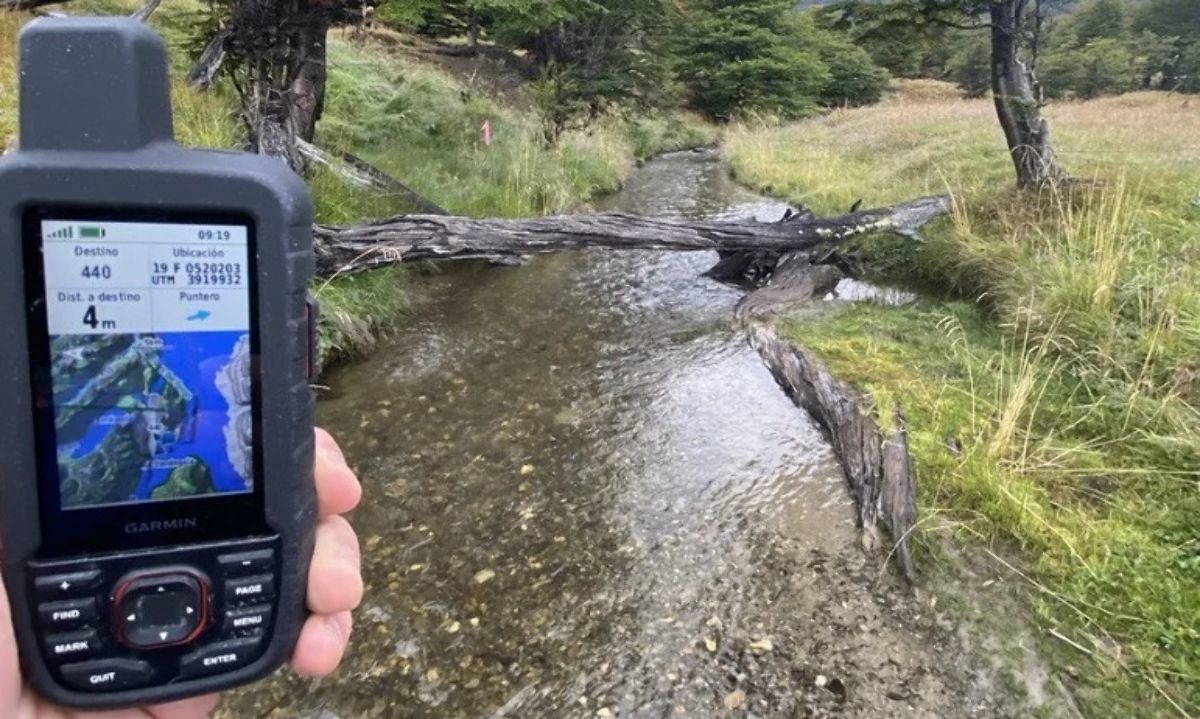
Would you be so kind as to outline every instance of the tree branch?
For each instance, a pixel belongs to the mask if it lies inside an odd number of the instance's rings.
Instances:
[[[993,27],[991,23],[978,23],[966,24],[958,23],[936,16],[929,18],[932,23],[942,26],[966,31],[989,30]]]
[[[145,23],[158,8],[161,4],[163,0],[148,0],[141,8],[130,15],[131,18]]]
[[[338,176],[352,186],[382,194],[401,197],[422,213],[441,215],[449,215],[447,211],[405,185],[397,179],[350,153],[331,153],[313,144],[298,138],[296,142],[300,154],[307,162],[317,164],[328,168]]]
[[[225,44],[230,34],[230,30],[223,27],[217,31],[205,46],[188,75],[188,83],[191,88],[197,90],[206,90],[211,86],[227,55]]]

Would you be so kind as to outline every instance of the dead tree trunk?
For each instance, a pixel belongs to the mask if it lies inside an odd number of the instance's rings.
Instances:
[[[404,216],[344,227],[316,227],[317,271],[324,275],[361,271],[407,261],[435,259],[501,259],[568,249],[602,248],[701,251],[768,251],[780,253],[838,244],[872,232],[891,232],[919,240],[918,232],[926,223],[950,211],[951,198],[936,195],[889,207],[853,212],[842,217],[777,223],[737,222],[687,222],[621,215],[578,215],[523,219],[480,219],[427,215]]]
[[[770,284],[744,297],[734,312],[745,328],[751,346],[757,350],[779,384],[798,406],[806,410],[826,431],[842,466],[857,508],[857,519],[865,548],[872,550],[878,547],[881,526],[891,536],[893,553],[903,577],[911,583],[915,578],[909,539],[916,520],[916,477],[908,447],[906,418],[899,407],[877,407],[870,397],[837,378],[812,353],[781,337],[772,323],[759,321],[783,308],[812,300],[831,290],[844,275],[838,269],[824,265],[812,265],[806,258],[795,255],[782,259]],[[891,415],[888,422],[882,418],[883,412]]]
[[[1041,114],[1042,103],[1033,66],[1025,59],[1021,44],[1027,18],[1027,0],[994,0],[990,6],[992,79],[995,107],[1015,166],[1019,188],[1035,188],[1054,184],[1068,177],[1059,164],[1051,143],[1049,124]]]
[[[288,118],[297,139],[312,143],[315,136],[316,124],[324,110],[327,73],[326,54],[326,38],[330,23],[328,18],[321,9],[308,7],[297,20],[291,43],[293,50],[288,57],[289,65],[287,75],[289,82],[286,95]]]
[[[226,44],[232,32],[227,28],[223,27],[217,31],[205,46],[197,60],[188,74],[188,84],[193,90],[204,91],[211,87],[227,56]]]
[[[356,3],[352,0],[325,3],[318,0],[235,0],[223,29],[211,41],[191,74],[193,86],[206,87],[223,61],[232,67],[231,77],[241,97],[250,150],[283,158],[297,171],[305,169],[303,155],[297,146],[298,141],[312,143],[324,107],[327,77],[326,37],[330,27],[360,16],[371,0]]]

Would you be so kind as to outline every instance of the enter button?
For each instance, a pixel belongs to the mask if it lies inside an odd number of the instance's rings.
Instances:
[[[195,677],[231,671],[246,665],[253,661],[259,653],[261,638],[251,637],[211,645],[184,656],[180,663],[180,676],[185,677]]]

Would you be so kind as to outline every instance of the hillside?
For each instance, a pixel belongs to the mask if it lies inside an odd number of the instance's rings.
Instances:
[[[1071,189],[1025,196],[1010,189],[1012,171],[990,102],[938,97],[925,82],[922,97],[902,91],[881,106],[852,110],[781,128],[741,127],[730,133],[727,152],[741,180],[822,211],[841,210],[862,196],[869,205],[929,193],[954,192],[955,216],[918,243],[880,239],[861,248],[861,260],[878,279],[922,288],[927,299],[901,309],[858,304],[818,317],[793,317],[783,326],[793,339],[828,361],[840,376],[869,391],[878,407],[904,406],[918,472],[924,521],[919,543],[942,562],[940,537],[953,534],[984,546],[985,562],[1031,590],[1061,680],[1071,688],[1088,717],[1186,716],[1200,708],[1200,500],[1194,481],[1200,470],[1200,260],[1194,239],[1200,235],[1200,152],[1193,129],[1200,124],[1200,108],[1178,95],[1143,93],[1048,108],[1063,161],[1079,180]]]
[[[529,106],[524,88],[509,67],[487,67],[488,62],[500,63],[497,52],[469,62],[414,53],[422,41],[394,33],[375,33],[362,38],[350,31],[336,31],[329,36],[329,80],[324,117],[317,126],[317,144],[350,152],[379,166],[432,201],[454,213],[484,216],[523,216],[553,213],[585,205],[590,197],[617,188],[638,161],[661,151],[713,143],[716,131],[694,117],[683,115],[611,115],[583,130],[566,133],[554,147],[545,146],[540,118]],[[329,358],[357,355],[370,350],[379,331],[393,322],[406,304],[401,269],[323,282],[315,288],[324,303],[322,342]],[[181,145],[227,148],[240,146],[244,132],[236,117],[237,98],[226,80],[207,93],[196,92],[176,81],[173,92],[176,134]],[[412,210],[401,198],[374,195],[348,187],[328,171],[316,170],[309,178],[320,223],[347,223]],[[172,55],[172,73],[177,79],[186,73],[204,7],[192,0],[164,4],[150,22],[167,39]],[[15,54],[17,33],[30,15],[0,12],[0,142],[15,145],[17,99]],[[134,0],[81,0],[63,8],[78,14],[127,15],[142,4]],[[494,144],[486,146],[480,129],[486,120],[494,127]]]

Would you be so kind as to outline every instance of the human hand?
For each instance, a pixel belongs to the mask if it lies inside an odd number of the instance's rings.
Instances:
[[[361,486],[334,439],[325,430],[317,429],[314,475],[317,492],[319,518],[313,555],[308,578],[307,601],[311,615],[302,628],[291,662],[295,671],[303,676],[318,677],[332,673],[340,663],[348,642],[352,625],[351,610],[358,606],[363,594],[358,540],[349,522],[341,515],[353,509],[361,498]],[[78,712],[50,705],[22,682],[8,598],[0,579],[0,719],[204,719],[215,707],[219,696],[211,695],[141,708],[104,712]]]

